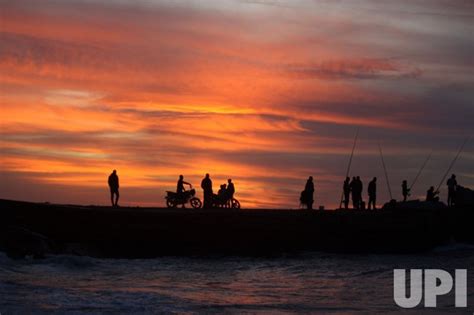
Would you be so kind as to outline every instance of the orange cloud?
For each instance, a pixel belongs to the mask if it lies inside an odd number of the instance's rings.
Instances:
[[[205,172],[211,172],[217,184],[232,176],[238,183],[238,195],[246,207],[297,207],[297,198],[306,177],[312,173],[317,178],[317,202],[331,207],[336,204],[354,130],[361,126],[363,141],[357,148],[360,159],[354,162],[360,175],[368,178],[378,174],[376,142],[383,138],[397,182],[405,176],[405,163],[419,164],[413,158],[423,156],[434,147],[439,147],[444,157],[460,134],[472,131],[470,66],[472,58],[467,34],[456,32],[456,37],[445,37],[458,27],[450,20],[442,19],[442,26],[435,27],[423,16],[405,23],[383,10],[376,15],[366,9],[314,3],[286,8],[235,3],[228,7],[220,3],[210,9],[204,2],[200,5],[152,2],[124,3],[68,2],[20,0],[3,5],[0,53],[0,127],[1,173],[12,181],[0,197],[21,198],[23,185],[42,192],[37,186],[42,185],[74,202],[107,202],[102,189],[109,171],[117,167],[131,204],[163,205],[162,195],[166,189],[173,189],[177,175],[184,174],[197,184]],[[460,169],[468,183],[472,183],[472,168],[461,163]],[[53,201],[59,195],[46,192],[43,198]]]

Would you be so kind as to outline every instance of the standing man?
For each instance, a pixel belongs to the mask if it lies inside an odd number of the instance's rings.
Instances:
[[[306,202],[308,210],[312,210],[313,203],[314,201],[314,187],[313,178],[314,177],[310,176],[307,181],[305,187],[305,192]]]
[[[204,198],[203,208],[207,209],[212,208],[213,201],[212,200],[213,198],[212,181],[209,174],[207,173],[201,183],[201,187],[203,190],[203,200]]]
[[[376,210],[376,183],[377,179],[375,176],[372,181],[369,182],[368,189],[368,194],[369,198],[368,205],[368,210],[372,209],[371,208],[371,204],[373,206],[373,210]]]
[[[233,183],[232,180],[233,179],[228,179],[228,182],[226,190],[227,199],[226,206],[229,207],[231,206],[232,199],[235,192],[235,188]]]
[[[360,176],[357,176],[356,179],[357,197],[358,205],[357,209],[362,209],[363,197],[362,199],[363,189],[363,184],[361,178],[360,180]]]
[[[108,180],[108,184],[110,189],[111,197],[111,202],[113,207],[118,207],[119,193],[119,179],[116,170],[112,170],[114,171],[109,175]],[[115,195],[115,199],[114,201],[114,197]]]
[[[455,174],[452,174],[451,178],[447,180],[448,192],[448,206],[451,207],[455,205],[455,198],[457,187],[457,183]]]
[[[351,196],[352,194],[353,209],[358,209],[358,205],[359,203],[357,197],[357,182],[356,177],[353,177],[352,180],[349,185],[350,186]]]
[[[344,182],[343,186],[344,202],[344,206],[347,211],[348,207],[350,196],[351,187],[350,186],[350,178],[348,177],[346,177],[346,179]]]
[[[406,202],[407,200],[407,198],[410,194],[410,190],[407,185],[407,181],[405,180],[404,179],[402,183],[402,187],[403,201]]]

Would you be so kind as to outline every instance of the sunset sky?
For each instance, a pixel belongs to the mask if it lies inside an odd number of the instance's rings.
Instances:
[[[400,199],[402,179],[412,181],[426,157],[433,151],[432,157],[414,188],[414,197],[423,198],[430,185],[438,185],[464,139],[474,132],[474,2],[469,0],[417,0],[395,1],[365,0],[313,1],[217,0],[213,1],[93,0],[89,1],[63,0],[0,0],[0,198],[63,203],[109,204],[107,177],[114,168],[121,179],[121,205],[163,206],[165,190],[174,190],[179,173],[197,187],[206,172],[211,174],[215,189],[230,176],[236,184],[236,196],[245,208],[297,208],[299,195],[309,174],[315,177],[316,205],[337,206],[355,132],[360,129],[350,176],[360,175],[364,182],[364,196],[369,179],[378,176],[379,204],[389,199],[378,148],[381,143],[394,198]],[[470,139],[453,170],[461,185],[474,188],[474,139]],[[443,183],[442,198],[447,194]]]

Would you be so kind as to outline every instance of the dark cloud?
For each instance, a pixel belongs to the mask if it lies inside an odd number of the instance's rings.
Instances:
[[[302,65],[291,65],[287,67],[290,74],[293,74],[300,78],[307,79],[315,78],[326,79],[340,79],[344,80],[359,79],[394,79],[415,78],[422,75],[422,70],[415,68],[413,69],[401,66],[394,61],[389,59],[365,59],[355,60],[345,59],[347,60],[325,61],[318,64]]]

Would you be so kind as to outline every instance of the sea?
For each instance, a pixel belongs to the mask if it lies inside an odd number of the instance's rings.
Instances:
[[[306,252],[266,257],[213,256],[209,257],[164,257],[152,259],[102,259],[80,256],[55,255],[40,259],[12,259],[0,251],[0,314],[102,314],[205,313],[290,314],[294,313],[341,314],[474,314],[474,275],[474,246],[457,244],[437,248],[427,253],[412,255],[335,254],[316,252]],[[453,274],[455,269],[468,269],[468,308],[454,308],[454,293],[439,297],[437,308],[426,309],[422,305],[414,309],[403,309],[396,305],[393,296],[393,268],[409,269],[420,268],[443,269]]]

